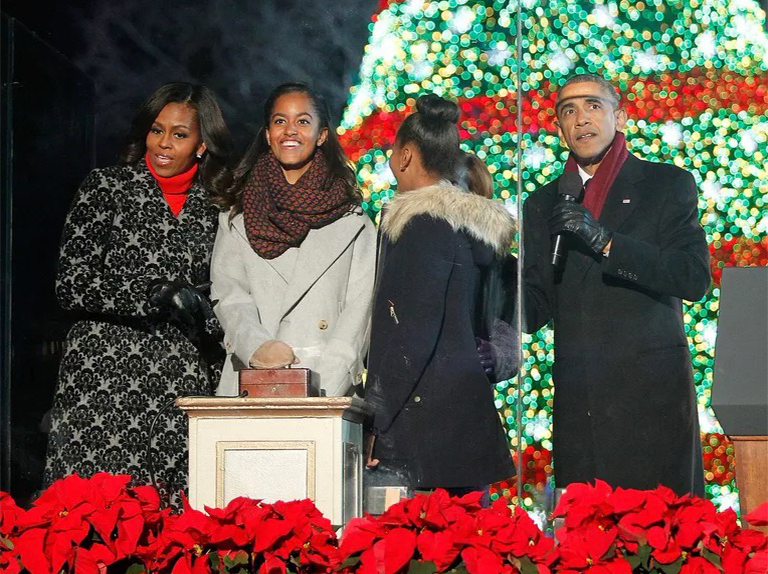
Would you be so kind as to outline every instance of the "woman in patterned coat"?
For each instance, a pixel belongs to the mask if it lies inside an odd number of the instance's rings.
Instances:
[[[216,314],[223,326],[227,358],[217,395],[237,395],[237,371],[246,367],[284,367],[292,364],[311,369],[313,379],[329,396],[346,394],[360,377],[366,345],[373,286],[376,236],[373,224],[360,207],[361,199],[353,172],[329,124],[329,111],[321,96],[302,84],[284,84],[273,90],[264,108],[264,125],[235,172],[236,181],[230,213],[222,213],[212,261],[212,297]]]
[[[86,477],[100,471],[131,474],[136,484],[149,483],[153,469],[162,491],[174,498],[187,484],[186,420],[182,412],[169,406],[176,396],[212,395],[216,326],[205,298],[196,287],[208,281],[210,257],[217,224],[217,202],[232,178],[227,165],[231,151],[230,136],[212,92],[204,86],[173,82],[156,90],[138,111],[118,166],[94,170],[84,181],[69,212],[63,234],[56,288],[60,305],[81,315],[67,336],[53,406],[45,475],[46,483],[75,472]]]

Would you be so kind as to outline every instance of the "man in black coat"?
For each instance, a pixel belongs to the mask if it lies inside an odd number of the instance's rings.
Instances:
[[[683,323],[681,299],[702,299],[710,284],[709,253],[705,235],[698,221],[696,184],[690,173],[671,165],[646,162],[628,153],[622,131],[627,117],[614,88],[599,76],[583,75],[570,78],[556,95],[557,130],[571,152],[564,175],[533,193],[523,205],[525,331],[534,332],[552,320],[555,335],[553,455],[556,487],[601,479],[616,487],[651,489],[662,483],[677,492],[703,495],[703,475],[695,393],[689,351]],[[588,183],[581,203],[557,194],[561,178],[577,178]],[[562,261],[552,264],[552,244],[557,234],[562,236]]]

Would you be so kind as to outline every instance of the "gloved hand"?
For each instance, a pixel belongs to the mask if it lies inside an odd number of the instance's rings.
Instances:
[[[492,347],[489,341],[476,337],[475,339],[478,357],[481,365],[486,375],[491,379],[495,379],[495,373],[493,353]]]
[[[193,326],[199,321],[203,323],[214,316],[210,301],[201,291],[208,287],[210,283],[193,286],[186,282],[167,280],[158,280],[149,285],[148,296],[150,304],[158,309],[169,311],[177,315],[183,322]]]
[[[555,235],[562,232],[567,232],[577,237],[591,250],[597,255],[601,255],[611,239],[612,233],[601,225],[584,206],[572,201],[561,201],[554,206],[553,213],[548,222],[551,235]]]

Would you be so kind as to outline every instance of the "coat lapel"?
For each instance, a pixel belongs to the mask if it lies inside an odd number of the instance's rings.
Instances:
[[[281,317],[285,317],[309,289],[345,250],[358,234],[363,227],[363,222],[360,216],[353,212],[321,228],[311,230],[301,245],[289,285],[282,302]]]
[[[600,221],[605,227],[614,232],[620,231],[624,223],[630,216],[638,204],[642,187],[639,183],[643,178],[642,163],[631,153],[616,178],[608,196],[601,214]]]
[[[254,251],[254,256],[252,260],[268,267],[283,280],[287,287],[294,269],[294,263],[295,259],[287,252],[277,258],[271,259],[266,259],[259,256]],[[234,218],[232,224],[239,235],[246,244],[250,244],[244,225],[244,218],[241,214]]]
[[[623,225],[637,206],[642,188],[639,184],[643,178],[642,163],[634,155],[630,153],[616,178],[606,199],[599,221],[608,229],[613,232],[620,231]],[[600,260],[593,256],[576,253],[572,253],[576,265],[581,271],[581,278],[585,277],[590,268]]]

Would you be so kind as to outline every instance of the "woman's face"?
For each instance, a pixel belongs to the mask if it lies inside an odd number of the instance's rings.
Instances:
[[[153,123],[146,137],[146,144],[149,161],[156,174],[161,177],[171,177],[187,171],[195,163],[197,154],[202,154],[205,150],[198,124],[196,111],[188,105],[179,103],[168,103],[160,112]]]
[[[308,95],[301,92],[291,92],[281,96],[275,101],[265,135],[268,145],[281,166],[288,183],[295,183],[308,169],[316,150],[325,140],[327,136],[327,128],[321,128],[319,118]]]

